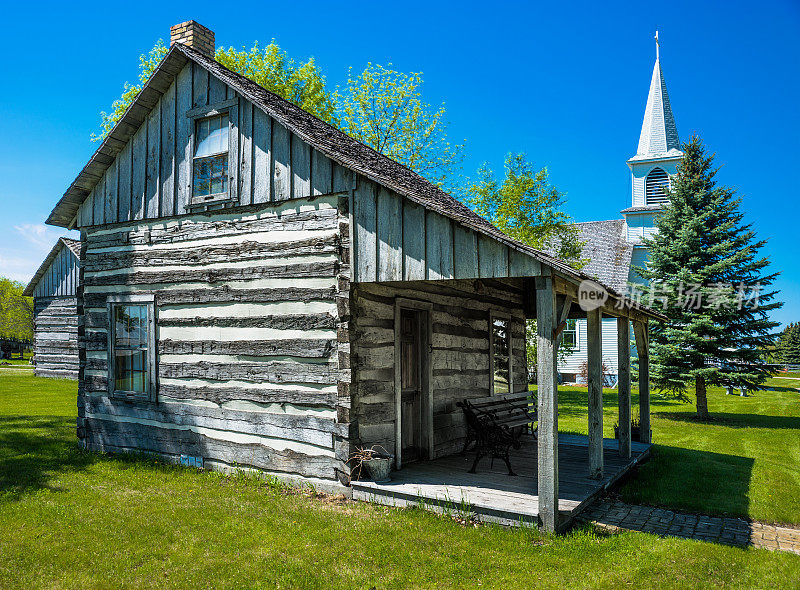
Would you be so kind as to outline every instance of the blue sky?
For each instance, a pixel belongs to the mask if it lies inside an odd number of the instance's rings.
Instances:
[[[332,85],[343,83],[349,66],[359,69],[369,62],[394,65],[397,70],[425,72],[425,97],[432,103],[446,102],[452,140],[467,140],[466,172],[473,172],[484,160],[499,168],[507,151],[523,151],[538,165],[549,167],[553,183],[567,193],[566,210],[578,221],[617,218],[630,199],[630,179],[625,160],[635,153],[654,57],[653,32],[660,29],[662,65],[681,139],[698,132],[723,166],[719,180],[740,190],[746,215],[761,237],[770,239],[765,252],[782,273],[778,286],[787,305],[773,316],[781,322],[800,321],[800,271],[797,232],[800,197],[797,180],[800,163],[800,47],[797,42],[800,6],[797,0],[754,2],[648,2],[434,3],[296,3],[258,2],[221,10],[219,2],[165,3],[145,12],[117,3],[15,3],[4,6],[6,51],[0,81],[0,197],[4,217],[0,232],[0,274],[27,281],[62,230],[42,225],[49,212],[96,148],[88,136],[98,129],[99,115],[119,94],[125,80],[135,81],[139,57],[160,37],[168,41],[170,25],[192,18],[216,31],[217,45],[250,46],[255,39],[265,43],[273,38],[295,58],[316,57]]]

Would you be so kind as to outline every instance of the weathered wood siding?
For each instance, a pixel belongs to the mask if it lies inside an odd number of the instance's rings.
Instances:
[[[333,195],[283,204],[266,204],[255,210],[188,216],[163,221],[127,224],[84,231],[83,287],[81,299],[85,322],[81,345],[86,349],[79,394],[79,433],[87,447],[109,451],[132,450],[152,451],[173,458],[181,454],[203,457],[206,466],[247,466],[274,472],[333,481],[347,456],[348,415],[349,399],[340,393],[340,363],[347,364],[347,351],[337,343],[337,297],[347,299],[346,263],[342,262],[341,250],[348,247],[346,218],[338,209],[347,203]],[[107,378],[107,296],[148,292],[155,295],[158,385],[156,402],[129,404],[109,397]]]
[[[541,264],[535,259],[492,238],[465,227],[452,219],[415,203],[360,176],[354,194],[353,216],[354,248],[354,281],[360,282],[408,281],[540,276]]]
[[[77,379],[79,367],[77,328],[78,322],[76,296],[45,297],[41,296],[34,298],[34,372],[36,376]]]
[[[79,265],[77,257],[63,244],[60,250],[43,274],[33,290],[34,306],[34,352],[35,374],[39,376],[78,379],[77,320],[76,293],[79,277]]]
[[[511,314],[513,386],[515,390],[527,390],[522,289],[512,281],[463,281],[415,282],[400,284],[360,284],[356,286],[351,301],[353,309],[351,343],[352,348],[354,403],[353,412],[358,423],[359,445],[381,444],[388,449],[394,449],[395,435],[394,335],[395,299],[399,297],[432,303],[432,348],[429,359],[432,364],[434,447],[435,456],[443,456],[460,449],[465,433],[462,411],[455,404],[462,399],[490,395],[489,317],[492,311]]]
[[[60,250],[39,280],[33,291],[33,298],[66,297],[75,297],[78,283],[78,259],[66,246],[62,246]]]
[[[80,208],[77,217],[77,227],[85,227],[187,214],[190,201],[192,165],[191,140],[194,122],[185,114],[192,109],[233,99],[239,99],[233,130],[235,148],[229,156],[230,177],[241,206],[347,191],[352,183],[352,174],[315,150],[199,65],[188,63],[155,104],[144,122],[116,157]]]

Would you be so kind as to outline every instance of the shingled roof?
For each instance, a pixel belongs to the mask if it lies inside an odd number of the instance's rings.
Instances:
[[[598,278],[603,283],[609,286],[616,291],[623,292],[627,284],[633,249],[633,244],[627,240],[626,225],[624,219],[587,222],[574,224],[579,232],[579,240],[584,241],[583,257],[590,260],[582,270],[587,273]]]
[[[330,159],[432,211],[439,213],[466,227],[490,237],[538,260],[562,275],[578,281],[594,277],[575,269],[552,255],[530,247],[509,237],[463,204],[407,167],[365,145],[285,99],[271,92],[249,79],[228,69],[214,59],[180,43],[175,43],[157,67],[137,97],[109,134],[50,214],[47,223],[67,227],[72,225],[79,208],[119,152],[139,127],[147,114],[185,64],[190,61],[199,64],[277,121]]]
[[[40,266],[29,283],[23,291],[23,295],[28,296],[32,296],[36,286],[44,275],[53,261],[64,246],[80,261],[80,241],[64,237],[60,237]]]

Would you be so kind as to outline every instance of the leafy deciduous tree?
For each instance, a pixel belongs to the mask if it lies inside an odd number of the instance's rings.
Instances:
[[[33,299],[22,295],[25,286],[21,283],[4,277],[0,277],[0,338],[7,339],[25,340],[29,341],[33,339]]]
[[[467,200],[476,212],[491,222],[510,237],[538,249],[553,249],[557,257],[577,268],[581,268],[587,261],[580,259],[583,244],[578,238],[578,233],[567,214],[561,210],[565,200],[564,194],[550,184],[547,168],[536,169],[527,160],[525,154],[509,154],[505,161],[505,175],[502,181],[498,181],[487,163],[478,170],[478,181],[472,184],[467,191]]]
[[[436,109],[423,100],[421,90],[423,80],[421,72],[403,73],[370,62],[360,75],[354,77],[351,69],[345,89],[336,92],[337,110],[341,128],[345,133],[385,155],[405,165],[435,184],[447,190],[454,191],[463,158],[463,145],[452,145],[448,139],[444,104]]]
[[[250,50],[229,48],[221,48],[216,50],[216,59],[228,68],[252,80],[264,88],[286,99],[326,122],[335,123],[335,105],[332,97],[327,90],[325,78],[312,57],[304,63],[300,63],[291,58],[273,41],[262,51],[257,41]]]

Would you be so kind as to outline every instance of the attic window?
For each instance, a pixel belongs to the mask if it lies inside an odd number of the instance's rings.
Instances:
[[[220,196],[227,196],[228,190],[228,158],[229,148],[228,115],[224,114],[196,120],[195,149],[193,168],[193,196],[208,199]]]
[[[646,205],[660,205],[668,202],[668,197],[664,191],[668,191],[670,187],[670,180],[668,174],[661,168],[658,167],[649,172],[645,180]]]

